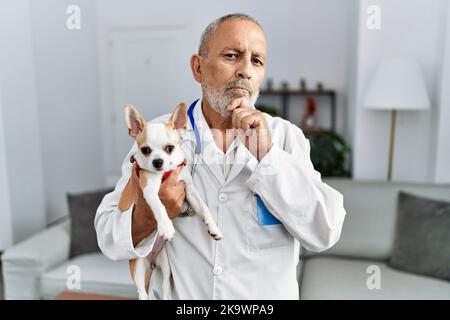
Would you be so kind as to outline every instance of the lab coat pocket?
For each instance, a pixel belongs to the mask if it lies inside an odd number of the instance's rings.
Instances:
[[[246,232],[249,249],[253,250],[266,249],[286,246],[292,243],[292,236],[287,231],[281,222],[274,217],[265,207],[260,198],[256,194],[252,198],[252,206],[251,211],[248,215]]]

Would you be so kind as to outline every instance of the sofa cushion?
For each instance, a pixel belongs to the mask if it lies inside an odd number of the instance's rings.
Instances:
[[[389,262],[391,267],[405,271],[417,273],[441,278],[446,280],[450,280],[450,202],[434,200],[417,196],[400,191],[398,199],[398,213],[396,235],[393,252]]]
[[[114,189],[109,188],[105,189],[75,194],[67,194],[67,198],[71,222],[71,242],[69,255],[71,258],[82,254],[94,252],[100,252],[97,241],[94,225],[95,216],[97,209],[105,195]]]
[[[344,206],[347,213],[339,242],[332,248],[321,254],[325,254],[381,260],[388,260],[391,256],[395,234],[396,213],[397,205],[397,197],[400,190],[428,197],[450,201],[450,185],[446,185],[415,183],[409,183],[366,181],[358,181],[347,179],[328,178],[323,181],[344,195]],[[305,250],[301,250],[306,255],[310,254]]]
[[[47,272],[41,277],[41,296],[45,299],[51,299],[63,291],[67,291],[67,282],[69,277],[75,274],[69,267],[74,266],[79,267],[80,275],[80,289],[75,291],[100,294],[137,298],[137,290],[132,280],[129,269],[128,261],[114,261],[110,260],[100,253],[91,253],[78,256]]]
[[[68,259],[70,242],[69,234],[70,224],[70,220],[64,220],[42,231],[9,248],[3,253],[2,258],[3,277],[5,288],[5,299],[40,299],[40,290],[39,283],[41,274],[54,266],[62,263]]]
[[[352,299],[360,300],[371,299],[450,299],[450,282],[438,279],[396,270],[391,268],[385,263],[374,260],[360,260],[354,259],[313,256],[305,259],[300,288],[300,299],[341,299],[343,300]],[[373,288],[371,291],[367,285],[369,277],[374,277],[374,271],[367,268],[370,266],[378,266],[380,277],[380,289]],[[374,284],[370,280],[369,284]]]

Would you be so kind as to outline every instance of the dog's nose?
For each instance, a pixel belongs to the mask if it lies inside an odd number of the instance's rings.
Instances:
[[[153,166],[157,169],[159,169],[163,166],[163,162],[165,162],[161,159],[156,159],[152,161]]]

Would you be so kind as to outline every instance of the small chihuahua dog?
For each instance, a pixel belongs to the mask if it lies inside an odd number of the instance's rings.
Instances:
[[[160,267],[163,275],[162,294],[164,299],[170,299],[171,285],[170,279],[171,273],[168,257],[164,244],[166,240],[171,240],[175,234],[175,230],[164,206],[158,196],[162,180],[171,171],[184,164],[185,157],[180,144],[180,134],[186,130],[187,120],[187,107],[185,103],[180,103],[175,109],[166,124],[158,123],[148,125],[136,108],[129,104],[125,107],[125,116],[129,134],[136,141],[137,151],[132,157],[131,161],[136,163],[138,169],[139,183],[144,198],[150,207],[157,222],[157,229],[158,237],[149,256],[153,259],[150,264],[147,258],[134,259],[129,261],[131,275],[137,287],[140,300],[148,300],[148,287],[151,279],[151,275],[154,267]],[[185,165],[180,172],[179,179],[185,182],[186,197],[195,213],[201,217],[209,234],[216,240],[220,240],[222,235],[213,219],[207,206],[202,200],[194,187],[192,178]],[[132,183],[130,178],[119,200],[119,210],[123,212],[129,209],[136,201],[138,192]]]

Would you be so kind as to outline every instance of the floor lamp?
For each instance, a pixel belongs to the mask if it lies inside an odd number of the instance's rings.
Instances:
[[[397,111],[418,110],[426,110],[430,108],[430,104],[423,76],[419,65],[416,60],[405,58],[390,58],[380,61],[376,67],[373,74],[370,78],[363,100],[363,107],[369,109],[391,111],[391,122],[388,157],[388,167],[387,180],[391,182],[392,176]]]

